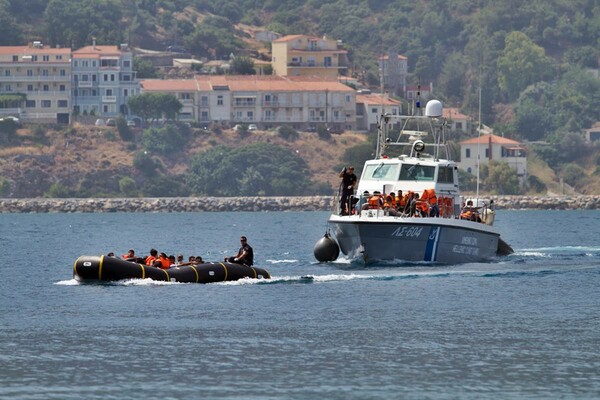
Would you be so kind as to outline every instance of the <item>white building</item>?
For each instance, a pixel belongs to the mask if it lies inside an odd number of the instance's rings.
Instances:
[[[13,95],[16,100],[0,104],[0,116],[12,115],[26,122],[69,123],[71,107],[71,50],[67,48],[51,48],[39,42],[34,42],[26,46],[0,46],[0,95]]]
[[[356,130],[367,131],[376,129],[378,122],[382,115],[386,114],[397,115],[401,114],[401,102],[388,97],[390,96],[379,94],[370,94],[357,93],[356,98],[356,104],[357,108],[356,117]],[[397,120],[392,120],[393,123],[397,123]]]
[[[76,112],[84,114],[92,114],[105,117],[116,116],[120,113],[126,115],[130,114],[126,103],[129,97],[139,93],[139,83],[136,79],[136,75],[133,69],[133,54],[128,45],[124,44],[119,46],[109,45],[94,45],[84,47],[73,52],[72,74],[73,100],[73,108]]]
[[[461,152],[461,160],[459,163],[459,167],[472,174],[477,174],[478,157],[480,161],[480,165],[488,165],[490,160],[494,160],[507,163],[512,168],[516,171],[521,182],[527,177],[527,151],[523,144],[519,142],[492,134],[483,134],[479,137],[473,138],[460,142]]]
[[[294,77],[243,75],[198,75],[189,80],[141,80],[142,92],[159,92],[174,93],[180,100],[182,94],[194,100],[195,115],[193,119],[204,123],[217,122],[256,124],[263,129],[286,125],[301,129],[321,123],[334,127],[351,130],[356,128],[356,97],[353,89],[335,80],[329,80],[312,77]]]

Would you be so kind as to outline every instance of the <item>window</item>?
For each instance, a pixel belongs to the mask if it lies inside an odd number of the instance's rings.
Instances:
[[[5,91],[8,92],[12,92],[12,88],[10,84],[6,84],[5,87]]]
[[[62,77],[66,76],[66,70],[62,69],[60,71],[60,76]]]
[[[92,82],[96,82],[97,78],[96,74],[92,74]]]
[[[115,74],[110,74],[110,78],[111,82],[114,82],[115,80]]]
[[[123,92],[123,96],[126,97],[129,95],[129,91],[128,89],[124,89]]]
[[[36,106],[36,101],[34,100],[26,100],[25,105],[26,108],[35,108]]]
[[[66,90],[66,86],[64,85],[60,85],[59,87],[59,91],[61,92],[65,92]]]
[[[485,157],[488,158],[489,158],[489,148],[486,148],[485,151]]]
[[[38,56],[37,55],[33,55],[32,57],[32,61],[35,62],[39,61],[38,60]]]
[[[45,92],[49,91],[49,85],[43,85],[43,91]]]
[[[472,173],[472,169],[473,168],[469,167],[467,168],[467,172],[471,174]]]
[[[89,80],[89,76],[86,74],[82,74],[81,79],[81,81],[86,82]]]
[[[220,94],[217,98],[217,105],[223,105],[223,96],[221,95]]]
[[[48,55],[44,55],[43,54],[42,59],[44,62],[48,62],[49,61],[49,57]]]
[[[456,122],[455,125],[457,130],[462,130],[462,122]]]
[[[49,76],[49,70],[47,69],[43,69],[42,72],[42,76],[46,77]]]
[[[68,106],[68,101],[66,100],[58,100],[57,104],[59,108],[67,108]]]
[[[18,62],[19,60],[17,55],[13,55],[12,57],[12,61],[14,62]]]
[[[366,165],[362,175],[361,180],[397,180],[399,165],[397,164],[387,164],[381,163],[379,164],[374,164]]]
[[[125,60],[123,62],[123,66],[126,68],[128,68],[132,65],[131,64],[130,60]]]
[[[32,77],[33,75],[33,71],[34,70],[28,69],[26,73],[28,77]]]
[[[428,166],[416,164],[403,164],[400,172],[400,176],[399,180],[418,181],[433,181],[434,178],[435,168],[434,166]]]
[[[438,183],[450,183],[450,184],[454,183],[453,174],[453,168],[448,166],[446,167],[441,166],[439,167],[438,176]]]
[[[201,114],[201,121],[208,121],[209,119],[208,111],[202,111]]]
[[[331,56],[328,56],[324,57],[324,64],[327,68],[328,67],[332,66],[332,58]]]
[[[103,74],[103,80],[104,82],[108,82],[108,74]]]
[[[470,158],[471,156],[471,149],[467,148],[466,150],[465,148],[465,158]]]
[[[56,55],[56,60],[62,60],[62,55]]]
[[[5,74],[4,75],[8,77],[9,76],[11,76],[11,70],[6,69],[5,72]]]
[[[51,100],[41,100],[41,107],[44,108],[50,108],[52,107],[51,102]]]
[[[29,92],[33,92],[34,90],[33,85],[29,84],[28,86],[27,84],[27,91]]]
[[[377,112],[378,114],[378,108],[374,108],[376,107],[372,108],[371,112],[376,114]]]

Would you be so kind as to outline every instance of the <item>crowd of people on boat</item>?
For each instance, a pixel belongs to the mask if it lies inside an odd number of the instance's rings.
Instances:
[[[430,217],[459,218],[478,222],[482,222],[479,208],[474,206],[471,200],[462,206],[460,213],[456,216],[454,196],[438,196],[433,188],[423,190],[421,194],[411,191],[404,193],[400,191],[387,193],[363,191],[362,195],[354,196],[354,188],[358,180],[354,172],[354,168],[350,166],[342,170],[339,175],[341,179],[340,215],[350,215],[359,214],[364,210],[384,210],[385,215],[409,217]],[[490,208],[494,207],[491,201]]]
[[[140,257],[136,254],[134,249],[131,249],[120,257],[123,260],[164,269],[186,266],[203,264],[205,262],[201,256],[190,255],[185,261],[183,254],[173,255],[168,255],[164,252],[160,252],[152,247],[148,255]],[[236,263],[249,266],[253,265],[254,258],[253,249],[249,244],[245,235],[240,237],[241,246],[236,255],[224,258],[224,262]],[[108,252],[107,257],[116,257],[115,252]]]

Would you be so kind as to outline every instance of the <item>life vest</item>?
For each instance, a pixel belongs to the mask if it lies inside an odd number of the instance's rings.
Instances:
[[[152,266],[154,262],[157,258],[155,256],[149,255],[145,260],[145,265]]]
[[[433,188],[432,188],[430,189],[429,190],[429,204],[432,205],[437,204],[437,197]]]
[[[396,201],[395,196],[388,195],[387,197],[386,195],[386,202],[388,205],[388,207],[392,206],[390,207],[396,208]]]
[[[406,204],[406,200],[404,196],[397,196],[396,201],[399,206],[400,209],[402,209],[404,208]]]
[[[171,263],[169,259],[164,257],[160,257],[155,261],[159,261],[161,264],[160,268],[163,269],[167,269],[170,267]]]
[[[451,197],[445,197],[440,199],[442,207],[442,212],[444,217],[450,217],[454,215],[454,209],[453,198]]]
[[[370,197],[368,201],[369,207],[371,209],[380,209],[380,197],[376,195],[374,195]]]

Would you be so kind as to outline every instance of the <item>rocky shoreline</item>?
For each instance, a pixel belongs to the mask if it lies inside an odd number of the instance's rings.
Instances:
[[[71,213],[78,212],[82,213],[103,212],[208,212],[231,211],[326,211],[332,209],[333,196],[311,196],[307,197],[236,197],[232,198],[214,197],[156,198],[93,198],[81,199],[77,198],[59,199],[36,198],[20,199],[0,199],[0,213]],[[578,209],[600,209],[600,196],[580,195],[576,196],[487,196],[486,199],[493,199],[497,209],[532,209],[555,210]]]

